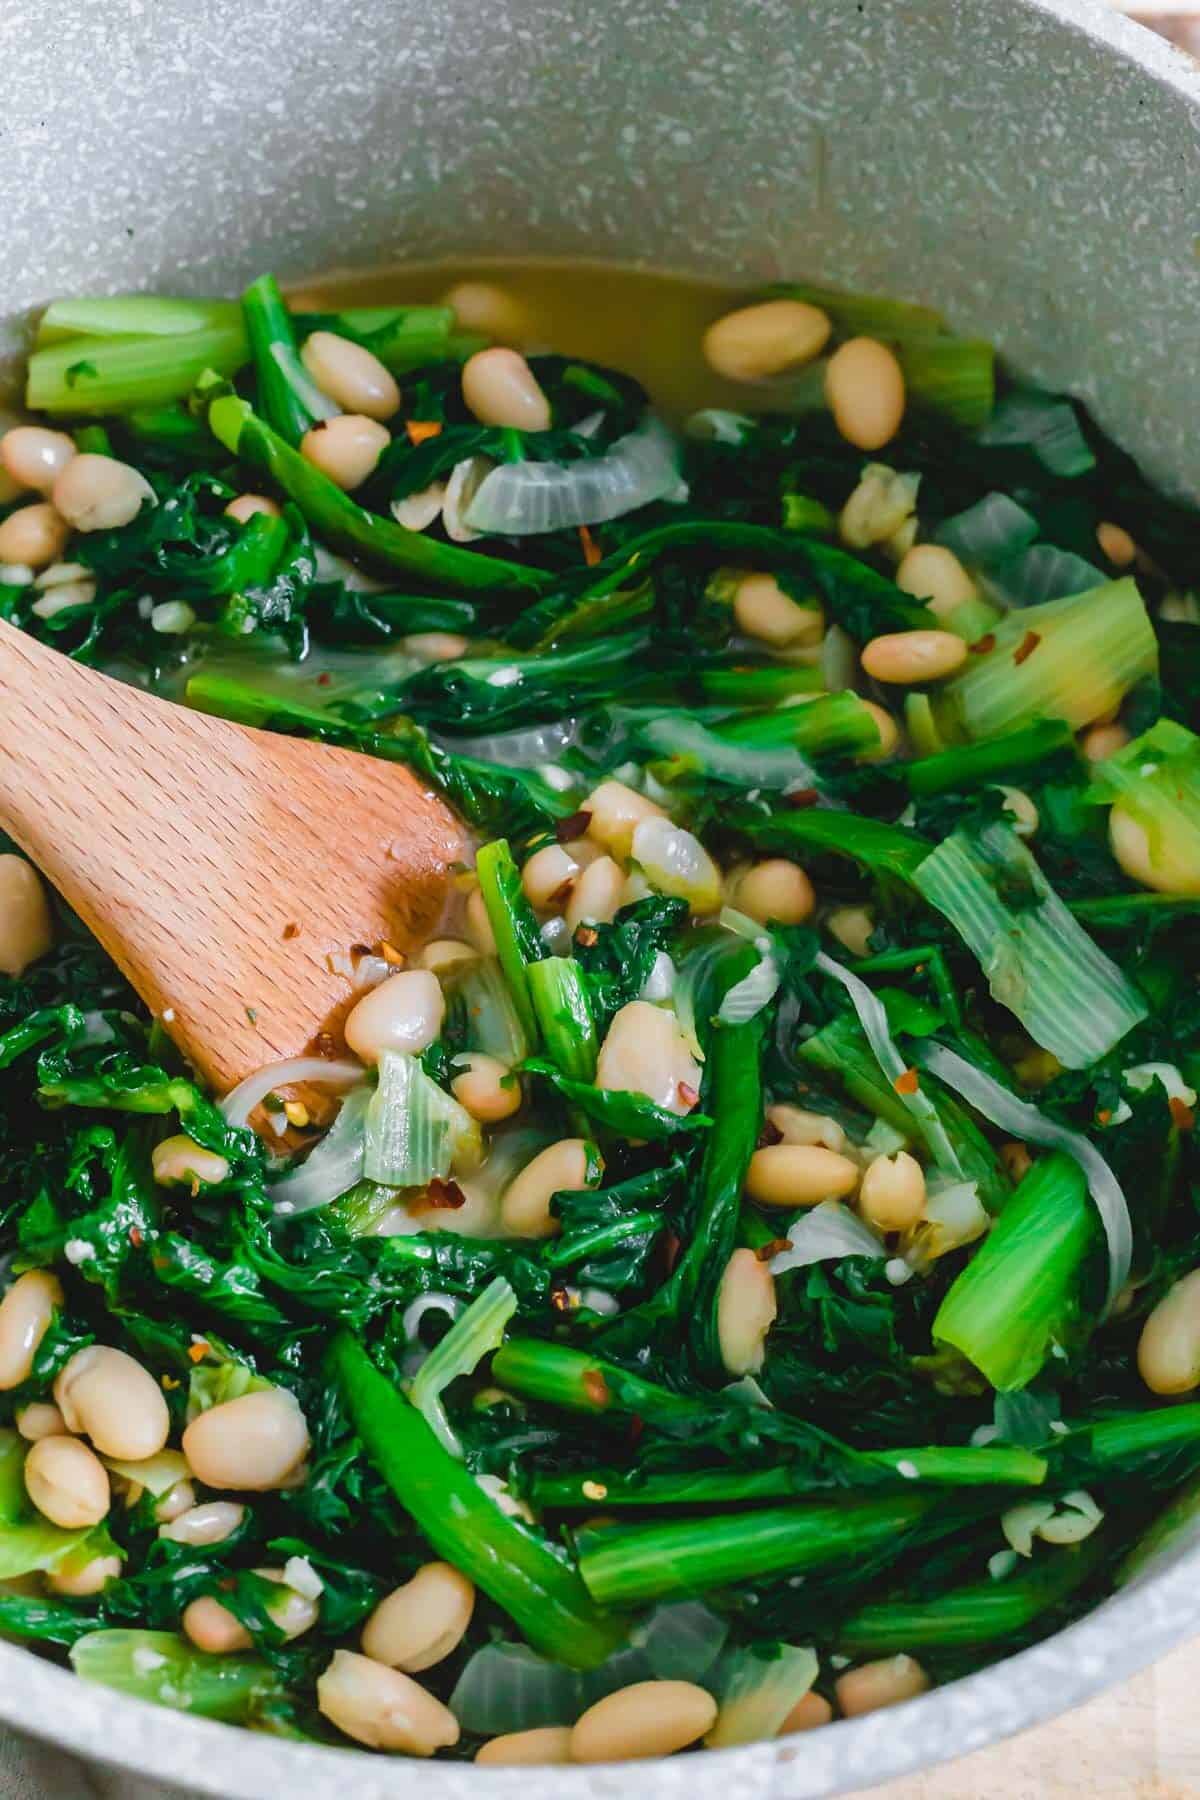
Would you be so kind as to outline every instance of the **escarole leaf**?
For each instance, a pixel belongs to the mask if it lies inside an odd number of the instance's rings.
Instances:
[[[363,1172],[368,1179],[393,1187],[417,1187],[448,1176],[456,1160],[480,1160],[480,1128],[463,1107],[428,1076],[418,1059],[406,1052],[385,1052],[379,1060],[379,1084],[366,1110]]]
[[[914,885],[949,921],[981,963],[993,997],[1017,1016],[1032,1038],[1068,1068],[1084,1068],[1100,1059],[1149,1013],[1145,998],[1091,939],[1047,881],[1033,856],[1008,825],[996,820],[973,834],[960,829],[942,843],[916,868]]]
[[[184,1637],[169,1631],[115,1629],[96,1631],[80,1638],[71,1651],[71,1665],[82,1679],[112,1688],[138,1699],[184,1711],[192,1715],[234,1723],[247,1724],[263,1701],[284,1692],[282,1679],[263,1658],[247,1655],[210,1655],[195,1649]]]
[[[774,1739],[794,1707],[810,1690],[820,1668],[814,1650],[787,1645],[739,1648],[725,1653],[718,1672],[719,1710],[717,1718],[704,1740],[711,1749]]]

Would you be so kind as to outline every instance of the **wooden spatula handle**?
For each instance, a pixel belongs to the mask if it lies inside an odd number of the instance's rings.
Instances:
[[[275,1058],[302,1053],[319,1033],[336,1028],[353,992],[340,968],[351,945],[386,935],[403,951],[430,931],[444,903],[448,865],[461,851],[461,833],[451,814],[404,770],[346,751],[255,731],[165,702],[67,659],[0,621],[0,821],[92,930],[190,1058],[221,1087]]]

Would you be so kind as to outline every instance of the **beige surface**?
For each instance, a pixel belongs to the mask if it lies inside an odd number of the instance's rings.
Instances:
[[[1127,1684],[1060,1719],[929,1774],[871,1789],[870,1800],[1086,1800],[1200,1800],[1200,1643],[1181,1648]]]

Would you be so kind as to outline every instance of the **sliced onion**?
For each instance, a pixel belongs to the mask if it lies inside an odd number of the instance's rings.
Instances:
[[[536,769],[546,762],[553,762],[567,748],[576,743],[578,726],[576,720],[566,719],[515,731],[470,737],[445,737],[436,733],[436,740],[456,754],[515,768]]]
[[[666,895],[685,899],[693,912],[700,914],[716,911],[721,902],[722,886],[720,872],[697,837],[665,818],[654,817],[640,821],[635,830],[632,843],[632,855],[655,890]]]
[[[773,998],[780,984],[780,972],[774,957],[763,954],[756,966],[740,981],[727,990],[717,1013],[718,1023],[725,1025],[736,1025],[744,1023],[756,1016]]]
[[[496,467],[489,458],[471,457],[455,465],[446,484],[442,505],[442,522],[447,535],[453,542],[464,543],[476,540],[483,533],[468,522],[467,516],[484,482]]]
[[[1106,1310],[1110,1310],[1129,1273],[1132,1259],[1132,1229],[1128,1205],[1122,1189],[1109,1165],[1085,1136],[1046,1117],[1036,1106],[1015,1096],[993,1078],[944,1045],[928,1039],[920,1045],[916,1059],[950,1087],[993,1124],[1020,1140],[1064,1151],[1080,1164],[1103,1226],[1108,1245],[1109,1277]]]
[[[239,1127],[246,1125],[252,1112],[269,1093],[282,1086],[308,1082],[337,1087],[347,1087],[365,1078],[366,1071],[361,1064],[347,1060],[333,1061],[316,1057],[295,1057],[268,1065],[248,1076],[231,1090],[220,1103],[220,1109],[228,1125]]]
[[[420,1344],[419,1328],[424,1315],[429,1312],[441,1313],[452,1323],[465,1311],[465,1302],[461,1299],[443,1291],[431,1291],[417,1297],[404,1311],[401,1322],[406,1342]]]
[[[632,1641],[644,1652],[655,1678],[699,1682],[711,1670],[729,1635],[730,1623],[699,1601],[686,1600],[658,1606],[643,1626],[635,1630]]]
[[[395,520],[406,528],[415,531],[422,531],[434,523],[441,514],[447,493],[447,482],[437,481],[427,487],[393,500],[390,509]]]
[[[657,418],[649,414],[635,430],[618,440],[606,454],[563,464],[528,461],[508,463],[495,468],[480,485],[464,512],[465,523],[477,532],[521,536],[610,521],[659,499],[683,501],[688,491],[679,474],[678,443]]]
[[[686,435],[694,440],[739,446],[754,427],[753,417],[722,409],[711,408],[695,412],[686,420],[684,428]]]
[[[272,1185],[270,1192],[276,1214],[289,1216],[317,1209],[332,1202],[362,1180],[365,1155],[365,1116],[371,1092],[365,1085],[348,1096],[331,1128],[311,1152],[304,1163]]]
[[[828,1200],[807,1211],[793,1223],[787,1235],[789,1247],[772,1258],[769,1267],[773,1276],[826,1261],[838,1261],[849,1257],[881,1260],[887,1257],[887,1249],[877,1236],[856,1214],[836,1200]]]
[[[984,584],[990,596],[1007,605],[1023,607],[1084,593],[1104,584],[1105,576],[1094,566],[1076,554],[1046,543],[1038,543],[1007,560],[988,569]]]

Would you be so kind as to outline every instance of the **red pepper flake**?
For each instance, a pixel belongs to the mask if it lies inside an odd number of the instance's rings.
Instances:
[[[674,1270],[679,1258],[682,1248],[682,1242],[678,1235],[670,1231],[664,1234],[661,1245],[661,1253],[664,1271],[664,1277],[669,1277]]]
[[[1113,1115],[1110,1108],[1100,1108],[1097,1113],[1097,1122],[1102,1125],[1108,1125]]]
[[[400,952],[387,940],[381,940],[378,949],[378,954],[389,966],[398,967],[404,966],[407,960],[406,956]]]
[[[586,835],[592,819],[592,812],[588,810],[580,810],[555,824],[555,838],[560,845]]]
[[[919,1082],[917,1070],[910,1067],[894,1080],[893,1085],[894,1089],[898,1094],[905,1095],[916,1094],[919,1090]]]
[[[699,1101],[699,1091],[689,1084],[680,1080],[677,1084],[677,1093],[680,1104],[689,1110],[693,1108]]]
[[[606,1409],[611,1403],[611,1393],[601,1372],[596,1369],[588,1369],[582,1375],[582,1385],[585,1396],[591,1405],[598,1409]]]
[[[331,684],[332,678],[330,672],[323,672],[317,676],[316,684],[323,687]]]
[[[593,947],[598,941],[598,933],[592,926],[579,926],[575,933],[575,942],[583,947]]]
[[[130,1243],[136,1250],[142,1247],[144,1240],[143,1234],[138,1226],[132,1226],[128,1234]]]
[[[783,1141],[783,1134],[779,1127],[769,1120],[765,1119],[756,1141],[756,1148],[771,1147]]]
[[[777,1255],[790,1248],[792,1244],[788,1238],[774,1238],[757,1250],[756,1255],[758,1261],[768,1263]]]
[[[968,646],[969,654],[976,655],[985,654],[995,647],[996,639],[994,633],[989,632]]]
[[[1019,666],[1032,654],[1041,640],[1040,634],[1032,630],[1028,630],[1013,656],[1013,663]]]
[[[815,788],[802,788],[786,793],[782,796],[784,805],[790,809],[797,810],[806,809],[817,805],[820,799],[820,792]]]
[[[453,1178],[443,1178],[435,1176],[429,1182],[422,1197],[423,1203],[433,1208],[453,1210],[462,1207],[466,1200],[466,1193]]]
[[[363,942],[356,942],[350,947],[351,953],[355,958],[360,958],[369,956],[373,954],[372,946]]]
[[[594,566],[602,560],[602,553],[591,533],[586,525],[580,525],[579,533],[585,564],[589,566]]]
[[[1173,1122],[1179,1130],[1190,1132],[1195,1126],[1195,1111],[1177,1097],[1170,1097],[1169,1102],[1169,1107]]]
[[[187,1353],[190,1361],[195,1364],[201,1362],[211,1349],[207,1341],[201,1340],[191,1344]]]
[[[285,941],[289,941],[294,939],[299,936],[301,928],[298,922],[292,921],[287,924],[283,931],[282,936]]]
[[[442,430],[442,422],[436,421],[407,420],[405,424],[405,430],[411,445],[416,446],[441,434]]]
[[[332,1035],[327,1031],[318,1032],[313,1041],[313,1054],[328,1059],[336,1059],[339,1054],[338,1046]]]
[[[551,909],[564,907],[569,900],[574,890],[575,882],[573,877],[568,877],[559,886],[550,897]]]
[[[644,1421],[639,1415],[632,1415],[630,1419],[627,1437],[628,1448],[631,1452],[639,1443],[644,1431]]]
[[[574,1310],[575,1304],[568,1288],[564,1286],[556,1286],[551,1290],[550,1297],[551,1304],[555,1310],[561,1313],[568,1313]]]

